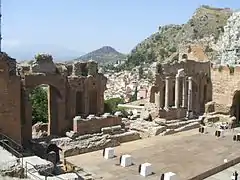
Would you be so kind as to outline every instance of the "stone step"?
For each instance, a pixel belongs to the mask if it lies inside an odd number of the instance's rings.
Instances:
[[[195,120],[180,121],[175,123],[170,124],[166,124],[167,128],[170,129],[175,129],[179,128],[183,126],[185,126],[189,124],[197,122],[198,123],[201,121],[197,119],[193,119]]]
[[[160,135],[162,136],[169,135],[177,133],[184,131],[190,130],[193,129],[198,128],[200,127],[200,123],[196,121],[195,122],[191,122],[187,124],[174,129],[168,129],[165,131],[159,134]]]
[[[185,126],[183,126],[174,130],[177,132],[180,132],[189,130],[193,129],[198,128],[200,127],[200,123],[198,122],[194,122],[190,123]]]

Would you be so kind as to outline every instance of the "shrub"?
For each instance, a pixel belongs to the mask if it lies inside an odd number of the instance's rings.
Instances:
[[[104,105],[104,112],[108,113],[112,113],[116,112],[119,108],[118,109],[118,104],[124,103],[124,99],[120,98],[110,98],[112,99],[105,100]]]

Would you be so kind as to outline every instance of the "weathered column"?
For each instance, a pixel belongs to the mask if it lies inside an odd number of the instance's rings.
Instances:
[[[168,110],[169,108],[169,83],[170,77],[166,77],[165,80],[165,104],[164,109]]]
[[[185,75],[183,78],[182,94],[182,107],[185,108],[187,107],[187,83]]]
[[[155,103],[159,109],[160,107],[160,92],[156,93],[155,94]]]
[[[192,112],[192,77],[188,77],[188,112]]]
[[[179,84],[180,78],[177,74],[176,76],[175,85],[175,107],[178,108],[179,108],[179,104],[180,106],[179,101]]]

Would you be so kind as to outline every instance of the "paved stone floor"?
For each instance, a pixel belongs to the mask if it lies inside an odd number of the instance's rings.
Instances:
[[[232,135],[230,135],[220,139],[215,137],[213,132],[206,134],[199,134],[197,129],[167,136],[158,136],[122,144],[121,146],[115,148],[117,158],[109,160],[102,159],[102,150],[76,156],[68,157],[67,160],[89,172],[104,180],[111,180],[116,179],[120,180],[145,179],[153,180],[159,179],[160,174],[171,171],[179,175],[180,180],[185,180],[195,176],[218,165],[223,164],[224,158],[229,160],[234,159],[240,156],[240,143],[234,142],[232,140]],[[149,161],[153,166],[153,170],[155,174],[145,178],[138,175],[138,165]],[[133,158],[135,165],[125,168],[119,166],[119,157],[123,154],[131,154]]]
[[[0,145],[0,165],[2,164],[6,164],[4,163],[11,161],[18,159],[9,152],[2,147]]]
[[[231,180],[231,178],[232,174],[236,171],[240,174],[239,171],[240,173],[240,164],[238,164],[236,165],[231,167],[225,170],[214,175],[210,177],[205,179],[206,180]],[[238,176],[240,177],[240,175]]]

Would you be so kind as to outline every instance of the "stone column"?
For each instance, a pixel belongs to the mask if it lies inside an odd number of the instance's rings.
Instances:
[[[183,78],[183,84],[182,88],[183,86],[182,91],[182,107],[185,108],[187,107],[187,83],[185,75]]]
[[[156,93],[155,94],[155,104],[156,104],[159,109],[160,107],[160,94],[161,96],[160,92]]]
[[[179,101],[179,84],[180,78],[177,74],[176,76],[175,85],[175,108],[179,108],[179,104],[180,106]]]
[[[188,77],[188,112],[192,112],[192,77]]]
[[[164,109],[167,110],[169,109],[169,85],[170,77],[166,77],[165,80],[165,104]]]

